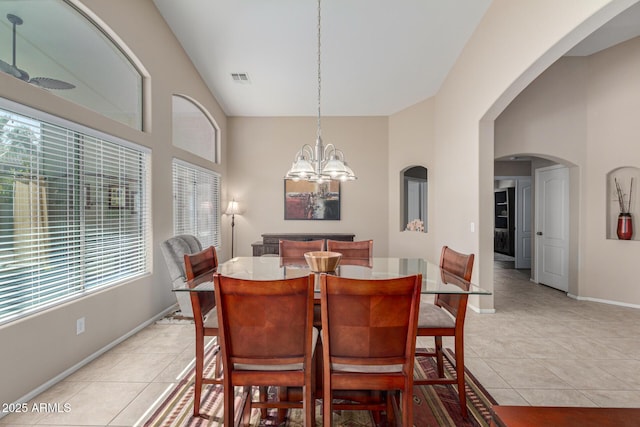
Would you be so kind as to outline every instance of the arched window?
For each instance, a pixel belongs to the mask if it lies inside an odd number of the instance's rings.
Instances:
[[[220,175],[215,172],[175,158],[173,162],[174,225],[174,234],[191,234],[196,236],[204,246],[214,245],[219,248],[221,243],[220,234]],[[218,141],[219,131],[212,118],[207,114],[206,110],[190,98],[180,95],[173,95],[172,106],[173,145],[184,150],[215,163],[218,163]]]
[[[173,145],[215,163],[218,163],[218,137],[219,133],[214,121],[206,111],[191,99],[181,95],[174,95],[172,102],[173,128]]]
[[[137,129],[142,129],[142,76],[140,70],[115,42],[116,34],[108,35],[109,28],[101,28],[70,3],[62,0],[49,0],[36,2],[18,1],[0,2],[0,45],[13,46],[15,27],[15,52],[4,48],[0,52],[0,70],[21,80],[49,91],[54,94]],[[15,54],[15,65],[12,59]]]

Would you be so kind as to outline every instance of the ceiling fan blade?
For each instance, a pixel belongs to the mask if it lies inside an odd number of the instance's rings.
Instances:
[[[16,67],[14,67],[17,72],[21,74],[17,77],[24,81],[28,82],[30,77],[28,73],[25,71]]]
[[[7,63],[1,60],[0,61],[0,70],[24,81],[29,81],[29,75],[27,72]]]
[[[0,71],[11,75],[17,78],[21,78],[21,74],[19,70],[11,65],[9,64],[4,61],[0,60]]]
[[[72,89],[76,87],[76,86],[67,82],[51,78],[43,77],[33,77],[28,82],[40,87],[47,89],[52,89],[61,90]]]

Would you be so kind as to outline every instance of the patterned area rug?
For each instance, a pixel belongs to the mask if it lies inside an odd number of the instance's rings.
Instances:
[[[453,385],[414,386],[414,427],[488,427],[491,420],[490,409],[496,402],[468,371],[465,374],[468,413],[468,419],[462,419],[457,394],[457,387]],[[222,398],[222,387],[214,385],[203,387],[201,413],[206,415],[202,418],[193,417],[193,385],[194,369],[188,373],[165,398],[144,422],[144,427],[176,427],[223,426]],[[376,425],[369,411],[334,411],[333,425],[344,427],[372,427]],[[433,359],[419,357],[415,366],[415,378],[436,377],[436,368]],[[252,409],[251,427],[276,425],[275,414],[271,413],[266,419],[260,419],[260,410]],[[286,427],[303,427],[301,409],[293,409],[288,412]],[[205,356],[206,375],[210,375],[213,369],[214,353],[210,349]],[[322,425],[321,408],[321,401],[317,401],[316,412],[316,423],[318,427]],[[240,389],[236,387],[236,411],[240,410],[242,400],[239,393]],[[445,358],[446,375],[452,377],[455,371]]]

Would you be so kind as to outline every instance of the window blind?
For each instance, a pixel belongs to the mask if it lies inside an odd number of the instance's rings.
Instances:
[[[203,247],[213,246],[220,247],[220,175],[216,173],[174,158],[173,163],[173,191],[174,235],[189,234],[196,236],[200,241]]]
[[[150,271],[150,154],[146,149],[50,116],[24,108],[30,115],[2,108],[6,104],[0,103],[0,323],[46,308],[74,297],[145,274]]]

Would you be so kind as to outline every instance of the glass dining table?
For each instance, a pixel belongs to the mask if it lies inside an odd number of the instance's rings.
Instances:
[[[453,294],[490,295],[491,292],[441,269],[439,265],[422,259],[375,257],[366,259],[342,259],[335,271],[326,273],[348,278],[373,280],[393,278],[418,274],[422,274],[421,294]],[[315,273],[315,305],[319,308],[320,300],[320,273],[311,271],[304,258],[286,258],[275,256],[261,256],[259,257],[235,257],[219,265],[216,270],[220,274],[246,280],[265,281],[300,277]],[[177,292],[214,292],[213,270],[197,277],[174,289]],[[322,358],[317,358],[316,398],[322,398],[323,378]],[[293,400],[300,400],[302,397],[289,390],[287,395]],[[314,315],[314,325],[319,326],[319,310]]]
[[[441,269],[439,265],[423,259],[415,258],[403,258],[376,257],[367,259],[343,259],[335,271],[326,273],[348,278],[373,280],[399,277],[417,274],[422,274],[421,294],[455,294],[488,295],[492,293],[477,285],[464,280]],[[312,273],[316,274],[316,290],[319,299],[319,281],[320,274],[311,271],[304,258],[284,258],[276,256],[262,256],[260,257],[235,257],[219,265],[216,271],[223,275],[248,280],[265,281],[299,277],[308,275]],[[173,290],[177,292],[213,292],[213,272],[196,277]]]

